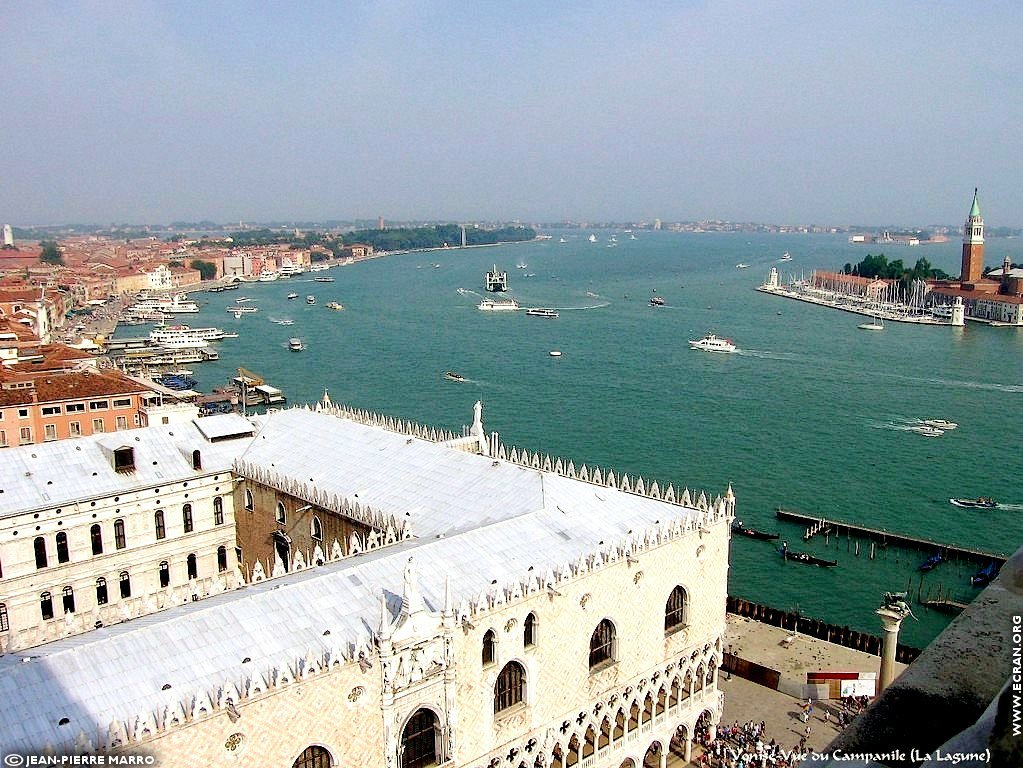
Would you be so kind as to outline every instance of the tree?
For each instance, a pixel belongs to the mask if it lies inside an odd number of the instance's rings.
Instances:
[[[40,260],[44,263],[64,266],[64,261],[62,255],[55,241],[41,241],[40,244],[42,248],[40,256]]]
[[[217,268],[216,264],[198,259],[196,259],[190,262],[190,268],[199,271],[203,281],[212,280],[216,278]]]

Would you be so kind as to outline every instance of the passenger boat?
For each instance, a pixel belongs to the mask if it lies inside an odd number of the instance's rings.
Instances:
[[[232,290],[236,290],[240,288],[240,282],[232,282],[223,286],[223,291]]]
[[[921,572],[928,572],[934,569],[938,565],[945,560],[944,556],[941,553],[937,552],[930,556],[918,566],[917,570]]]
[[[335,301],[331,301],[326,304],[326,308],[337,311],[341,311],[344,310],[344,306],[340,303]]]
[[[136,303],[130,308],[133,313],[149,313],[158,312],[166,314],[193,313],[199,313],[199,306],[195,301],[188,299],[186,293],[178,293],[171,296],[152,299],[145,299]]]
[[[975,587],[983,587],[988,585],[997,575],[999,571],[999,567],[994,561],[990,561],[986,566],[971,576],[971,585]]]
[[[712,333],[708,333],[703,339],[689,341],[691,348],[710,352],[731,353],[736,352],[736,347],[730,339],[720,338]]]
[[[275,281],[279,278],[279,274],[275,271],[269,271],[261,273],[258,279],[259,282],[270,282]]]
[[[949,501],[952,505],[965,508],[972,508],[993,509],[999,506],[996,501],[989,497],[979,497],[975,499],[961,498],[950,498]]]
[[[334,282],[336,278],[329,276],[319,276],[314,278],[315,282],[327,283]]]
[[[783,545],[779,552],[784,560],[819,566],[820,567],[833,567],[837,565],[837,561],[831,561],[820,558],[805,552],[795,552],[788,549],[787,543],[783,543]]]
[[[526,310],[526,315],[549,318],[559,318],[559,312],[552,308],[530,308]]]
[[[746,527],[742,521],[734,521],[731,526],[731,530],[733,534],[744,536],[755,539],[762,540],[774,540],[779,538],[781,534],[775,533],[769,533]]]
[[[292,292],[287,295],[287,299],[290,300],[297,299],[299,294]]]
[[[202,339],[208,341],[220,340],[226,337],[226,332],[222,329],[214,327],[194,328],[187,325],[173,325],[154,328],[149,335],[150,340],[156,343],[174,339]]]
[[[225,290],[224,286],[214,286],[210,288],[209,287],[208,292],[217,293],[222,292]]]
[[[227,307],[227,311],[236,314],[236,315],[246,313],[254,313],[259,311],[257,307],[251,306],[231,306]]]
[[[649,302],[651,306],[661,306],[665,305],[665,298],[658,296],[654,296],[650,298]]]
[[[316,302],[316,297],[313,295],[307,295],[306,298],[306,303],[310,305],[315,304]]]
[[[292,337],[294,338],[289,339],[289,349],[292,351],[301,351],[305,348],[301,339],[296,337]]]
[[[462,382],[466,381],[465,377],[455,372],[451,371],[446,371],[444,374],[444,378],[451,381]]]
[[[478,309],[482,311],[514,311],[520,308],[518,302],[513,299],[501,300],[483,299],[478,306]]]
[[[486,272],[484,286],[487,291],[492,292],[503,292],[508,290],[508,281],[507,272],[501,271],[494,265],[491,271]]]

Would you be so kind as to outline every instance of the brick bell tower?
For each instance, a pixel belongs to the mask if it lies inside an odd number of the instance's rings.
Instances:
[[[981,278],[983,270],[984,240],[984,222],[980,212],[976,187],[972,207],[964,225],[961,274],[960,280],[962,284],[973,284]]]

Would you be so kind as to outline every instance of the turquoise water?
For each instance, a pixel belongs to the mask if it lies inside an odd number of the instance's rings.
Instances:
[[[888,323],[883,333],[860,332],[858,316],[754,292],[773,265],[788,273],[859,262],[870,248],[829,235],[678,234],[662,232],[617,233],[618,246],[609,248],[606,232],[592,245],[579,232],[565,232],[547,242],[391,256],[331,270],[335,283],[316,283],[309,278],[245,285],[237,292],[197,295],[208,306],[188,323],[237,329],[242,336],[218,344],[221,361],[194,367],[203,391],[223,384],[243,365],[285,391],[291,403],[314,402],[328,389],[334,401],[456,430],[471,420],[473,402],[483,400],[485,427],[515,445],[717,494],[734,485],[738,516],[752,526],[779,531],[796,547],[840,561],[830,571],[781,561],[769,543],[743,540],[733,543],[729,593],[877,633],[876,609],[883,591],[919,588],[916,567],[928,554],[893,549],[872,561],[843,540],[801,542],[802,529],[775,521],[777,506],[970,547],[1011,553],[1023,539],[1023,493],[1019,492],[1023,331],[972,325],[960,330]],[[477,311],[483,275],[495,262],[509,273],[511,292],[524,306],[558,306],[558,320]],[[947,562],[923,578],[923,591],[941,588],[964,600],[973,596],[968,577],[976,568]],[[959,243],[888,249],[886,256],[912,264],[918,257],[958,274]],[[948,618],[919,606],[904,627],[902,642],[923,646],[945,626]],[[687,342],[709,331],[734,339],[740,354],[716,355],[689,350]],[[938,439],[904,430],[913,418],[945,418],[961,425]],[[963,511],[948,504],[949,496],[990,495],[1017,508]],[[223,310],[242,293],[261,311],[236,319]],[[999,263],[1016,241],[989,241],[986,262]],[[286,344],[291,336],[302,337],[307,351],[292,354]],[[446,369],[466,376],[465,384],[443,380]],[[647,305],[653,292],[667,299],[664,308]],[[323,306],[336,298],[347,310],[334,313]],[[292,327],[272,324],[271,317],[294,319]],[[303,303],[306,293],[319,297],[314,307]],[[788,250],[792,262],[776,262]]]

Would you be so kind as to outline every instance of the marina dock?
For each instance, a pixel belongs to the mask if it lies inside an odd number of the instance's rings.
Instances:
[[[776,514],[779,520],[798,524],[806,528],[805,541],[817,534],[865,538],[883,547],[890,545],[927,551],[940,551],[946,556],[985,564],[993,560],[1000,568],[1009,555],[961,547],[931,540],[824,518],[778,508]]]

